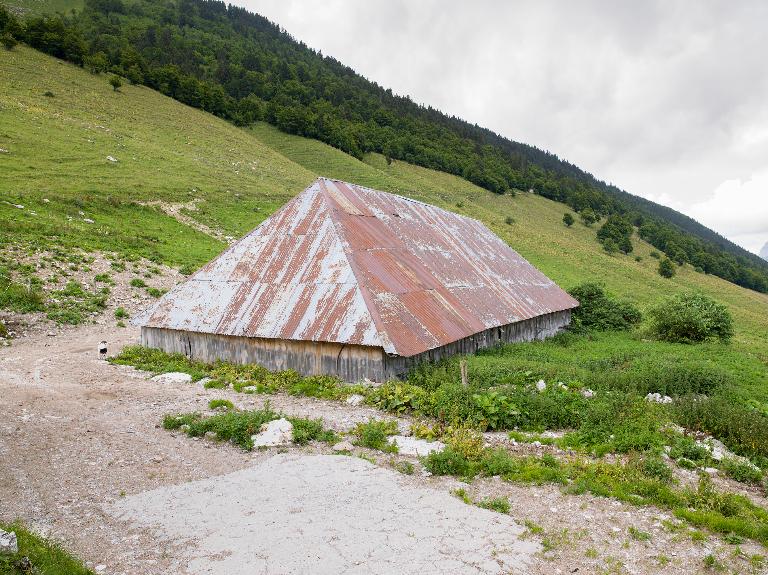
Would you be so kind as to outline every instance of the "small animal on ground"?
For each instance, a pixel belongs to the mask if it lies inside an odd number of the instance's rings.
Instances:
[[[102,359],[106,359],[107,353],[107,342],[103,339],[99,344],[98,349],[99,353],[99,357]]]

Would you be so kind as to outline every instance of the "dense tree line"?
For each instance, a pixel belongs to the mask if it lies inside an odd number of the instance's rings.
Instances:
[[[678,263],[687,263],[740,285],[760,291],[768,292],[768,264],[684,215],[623,192],[550,153],[502,137],[488,130],[423,106],[369,81],[334,59],[309,49],[265,18],[217,0],[88,0],[79,13],[32,18],[21,24],[5,11],[0,11],[0,31],[43,51],[85,67],[94,73],[109,72],[153,88],[184,103],[202,109],[240,125],[266,120],[285,132],[318,139],[359,158],[366,152],[379,152],[385,156],[464,177],[475,184],[497,193],[526,189],[566,205],[582,215],[582,221],[606,219],[600,240],[608,249],[631,250],[625,223],[638,228],[642,237]]]

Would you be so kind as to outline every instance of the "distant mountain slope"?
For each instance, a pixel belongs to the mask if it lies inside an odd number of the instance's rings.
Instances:
[[[104,75],[95,75],[27,48],[19,47],[0,58],[2,126],[0,138],[0,186],[0,247],[11,242],[51,249],[76,247],[118,252],[124,256],[144,255],[169,264],[201,264],[221,251],[225,244],[167,215],[156,204],[193,206],[197,209],[180,208],[186,216],[213,229],[239,238],[321,174],[413,197],[481,220],[527,259],[566,289],[586,280],[600,279],[612,291],[647,307],[673,291],[698,289],[727,304],[735,316],[737,341],[753,347],[758,356],[765,355],[765,334],[768,329],[768,297],[683,266],[671,281],[656,274],[657,260],[648,256],[653,248],[637,238],[633,256],[607,255],[594,240],[594,230],[577,222],[571,229],[562,225],[563,205],[531,193],[499,196],[458,177],[369,153],[361,160],[316,140],[286,134],[263,122],[245,130],[141,86],[125,86],[115,93]]]
[[[767,261],[768,261],[768,242],[766,242],[766,243],[763,247],[760,252],[760,257],[761,257]]]
[[[369,151],[459,176],[494,192],[531,189],[544,197],[565,203],[577,212],[589,208],[604,216],[617,213],[638,226],[642,237],[677,261],[691,263],[694,267],[758,291],[768,291],[768,263],[683,215],[610,186],[552,154],[524,144],[508,140],[490,131],[417,104],[369,81],[337,61],[316,53],[264,18],[216,0],[87,0],[78,15],[59,19],[31,19],[18,36],[35,47],[96,71],[111,70],[137,83],[143,83],[177,99],[243,125],[263,119],[286,132],[316,138],[359,158]]]

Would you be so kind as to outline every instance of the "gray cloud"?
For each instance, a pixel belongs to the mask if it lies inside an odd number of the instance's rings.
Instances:
[[[535,2],[432,0],[330,0],[320,3],[297,0],[237,0],[241,4],[269,18],[312,47],[333,56],[379,84],[517,140],[546,149],[629,191],[673,206],[756,252],[768,238],[768,218],[755,224],[755,214],[767,213],[768,195],[756,192],[768,169],[768,76],[765,72],[765,56],[768,52],[768,3],[762,1],[722,2],[703,1]]]

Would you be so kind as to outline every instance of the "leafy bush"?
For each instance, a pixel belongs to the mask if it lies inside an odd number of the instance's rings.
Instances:
[[[586,282],[570,290],[570,294],[579,301],[579,307],[572,312],[572,330],[627,330],[638,324],[642,318],[640,311],[631,303],[614,299],[607,294],[601,284],[593,282]]]
[[[128,318],[129,316],[128,312],[123,307],[119,307],[114,310],[114,315],[116,319],[121,319]]]
[[[188,276],[194,273],[196,269],[194,265],[188,264],[183,264],[179,269],[179,273],[183,275]]]
[[[130,286],[133,287],[139,288],[143,288],[148,287],[146,283],[143,279],[139,278],[134,278],[130,280]]]
[[[432,451],[423,461],[424,466],[428,471],[434,475],[454,475],[462,477],[470,475],[472,471],[472,466],[467,458],[449,447],[440,452]]]
[[[214,410],[222,408],[225,410],[230,410],[234,408],[234,406],[232,402],[228,400],[224,399],[214,399],[209,402],[208,406],[210,410]]]
[[[674,264],[669,258],[665,257],[666,258],[661,259],[658,266],[658,273],[663,277],[668,278],[672,278],[676,273],[676,269]]]
[[[483,450],[484,442],[483,435],[479,432],[469,427],[456,426],[458,427],[448,427],[445,432],[443,439],[446,444],[454,451],[469,459],[478,459]]]
[[[761,484],[763,477],[762,471],[747,461],[733,458],[726,458],[721,462],[720,467],[726,474],[729,477],[739,482]]]
[[[673,474],[669,466],[665,464],[662,460],[656,457],[646,457],[641,461],[640,468],[641,472],[646,476],[666,483],[672,480]]]
[[[220,441],[229,441],[249,451],[254,447],[250,436],[257,434],[263,424],[279,418],[280,414],[271,410],[267,402],[261,410],[247,411],[232,411],[206,418],[197,413],[166,416],[163,421],[163,426],[167,429],[179,429],[184,425],[188,426],[186,433],[192,437],[199,437],[204,436],[206,432],[214,432]]]
[[[322,441],[328,443],[335,443],[337,436],[332,430],[324,430],[322,418],[313,420],[300,418],[288,418],[293,426],[293,442],[299,445],[304,445],[312,441]]]
[[[672,414],[676,423],[690,430],[706,432],[718,438],[736,454],[768,458],[768,416],[741,404],[740,400],[724,395],[717,395],[712,397],[687,396],[679,399],[672,405]]]
[[[650,314],[653,324],[653,329],[658,338],[664,341],[682,343],[694,343],[716,338],[723,342],[729,341],[733,334],[733,324],[731,315],[727,308],[704,294],[693,292],[676,294],[651,310]]]
[[[421,412],[426,413],[430,411],[428,404],[428,394],[426,390],[419,386],[403,383],[391,381],[384,384],[370,391],[367,397],[367,403],[379,409],[398,414],[414,412]]]
[[[398,430],[397,426],[397,422],[389,420],[378,420],[372,419],[365,423],[359,423],[352,432],[356,436],[355,445],[388,452],[397,452],[397,447],[388,443],[388,436],[397,434]]]

